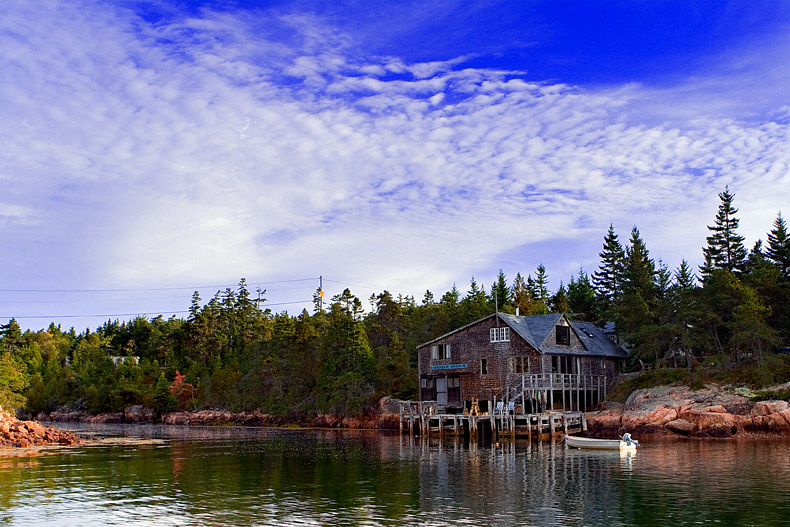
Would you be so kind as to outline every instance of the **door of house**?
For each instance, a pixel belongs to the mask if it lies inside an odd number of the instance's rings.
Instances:
[[[447,377],[439,377],[435,379],[436,399],[437,405],[447,405],[448,401],[447,394]]]
[[[461,403],[460,376],[451,376],[447,378],[448,394],[447,398],[449,405],[460,405]]]

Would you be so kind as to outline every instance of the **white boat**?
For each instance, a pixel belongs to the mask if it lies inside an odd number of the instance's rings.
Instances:
[[[566,444],[570,447],[584,449],[622,450],[636,450],[639,442],[631,438],[629,434],[625,434],[621,439],[600,439],[571,436],[565,436]]]

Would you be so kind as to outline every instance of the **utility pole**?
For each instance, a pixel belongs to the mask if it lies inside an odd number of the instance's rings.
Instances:
[[[260,310],[260,303],[262,299],[262,293],[266,290],[263,290],[259,287],[257,288],[258,296],[256,300],[256,309],[259,310]]]
[[[323,311],[323,300],[324,296],[323,283],[323,279],[321,274],[319,277],[319,307],[320,311]]]

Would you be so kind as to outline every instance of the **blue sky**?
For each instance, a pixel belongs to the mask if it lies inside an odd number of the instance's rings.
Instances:
[[[554,288],[581,267],[593,272],[610,221],[624,240],[636,223],[653,255],[675,268],[683,257],[696,265],[723,186],[733,189],[748,245],[766,234],[790,191],[790,2],[299,2],[113,2],[9,0],[0,7],[0,302],[0,323],[13,315],[26,327],[37,329],[52,321],[80,329],[134,314],[181,316],[196,288],[205,298],[242,278],[265,289],[273,310],[299,311],[323,277],[329,297],[348,285],[362,300],[384,288],[421,298],[426,288],[439,295],[456,283],[465,292],[472,275],[488,286],[500,267],[510,279],[545,264]]]

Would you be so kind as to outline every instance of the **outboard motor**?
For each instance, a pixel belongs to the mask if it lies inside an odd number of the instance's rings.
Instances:
[[[634,445],[639,448],[639,444],[637,440],[631,438],[630,434],[628,433],[624,433],[621,439],[627,443],[629,445]]]

